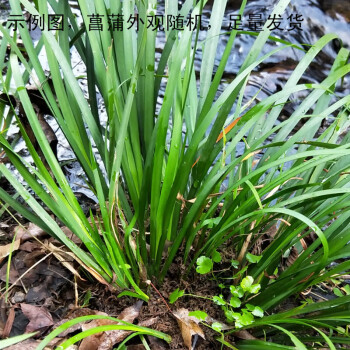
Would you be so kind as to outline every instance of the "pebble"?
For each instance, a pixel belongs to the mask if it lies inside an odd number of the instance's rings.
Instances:
[[[16,292],[12,298],[11,297],[11,301],[13,304],[20,303],[24,301],[26,296],[25,293],[21,292]]]

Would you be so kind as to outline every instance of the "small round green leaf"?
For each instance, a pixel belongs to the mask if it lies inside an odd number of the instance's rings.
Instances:
[[[258,263],[262,257],[263,256],[252,255],[254,254],[248,253],[246,254],[246,258],[249,262],[254,263]]]
[[[234,268],[238,268],[239,264],[239,261],[237,260],[231,260],[231,264]]]
[[[219,263],[220,262],[222,258],[220,253],[215,250],[212,255],[212,259],[215,263]]]
[[[256,306],[252,312],[253,315],[257,317],[261,317],[260,318],[264,316],[264,312],[263,311],[260,307]]]
[[[214,296],[213,299],[214,303],[218,305],[226,305],[226,301],[223,299],[223,295],[219,295],[221,296]]]
[[[201,274],[205,274],[210,272],[211,271],[213,267],[213,263],[212,259],[209,258],[204,256],[200,256],[196,261],[197,265],[196,271]]]
[[[189,316],[191,316],[195,317],[199,320],[201,321],[205,321],[205,320],[208,316],[208,314],[202,311],[198,310],[197,311],[193,311],[189,312]]]
[[[241,324],[245,326],[250,324],[254,322],[254,316],[250,313],[251,312],[243,311],[242,315],[239,321],[240,321]]]
[[[250,292],[251,287],[254,281],[253,277],[251,276],[247,276],[241,281],[240,285],[244,291],[246,291]]]
[[[231,297],[230,301],[230,305],[235,308],[237,308],[241,306],[241,302],[239,298],[232,296],[234,297]]]
[[[251,304],[247,303],[249,304],[246,304],[245,306],[249,311],[253,311],[255,308],[255,306]]]
[[[233,296],[240,298],[242,298],[244,294],[244,292],[241,286],[236,287],[232,285],[231,287],[230,285],[230,291]]]
[[[223,327],[223,325],[222,324],[218,322],[214,322],[211,326],[213,330],[218,331],[216,332],[221,332],[221,331]]]
[[[251,292],[249,293],[255,294],[259,292],[261,288],[261,285],[259,284],[256,284],[252,285],[249,291]]]
[[[179,290],[179,288],[178,288],[172,292],[169,297],[169,301],[171,305],[172,304],[178,299],[184,295],[185,290]]]

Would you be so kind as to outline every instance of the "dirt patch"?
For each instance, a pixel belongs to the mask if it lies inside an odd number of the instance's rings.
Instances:
[[[84,309],[88,307],[93,313],[102,312],[110,316],[118,317],[126,309],[135,304],[136,299],[127,296],[118,298],[117,293],[110,290],[105,286],[98,284],[92,279],[84,275],[85,281],[78,281],[71,272],[67,269],[37,241],[32,238],[22,242],[11,257],[10,274],[7,276],[7,258],[3,260],[0,269],[1,305],[0,330],[6,338],[22,334],[29,330],[39,332],[38,340],[43,339],[61,320],[73,318],[78,309]],[[158,291],[155,287],[149,286],[148,292],[150,299],[148,303],[144,303],[134,321],[135,324],[145,324],[156,317],[156,321],[149,326],[158,331],[164,332],[173,338],[170,344],[150,338],[147,339],[153,349],[187,349],[184,343],[178,323],[172,312],[181,309],[192,311],[200,310],[204,311],[216,320],[224,322],[222,309],[211,301],[184,295],[172,305],[167,305],[170,295],[176,288],[185,289],[187,294],[194,294],[204,297],[212,296],[220,293],[217,283],[213,278],[195,273],[191,273],[184,280],[185,268],[181,263],[181,258],[177,258],[170,269],[168,275]],[[207,327],[200,325],[206,339],[198,337],[195,348],[200,350],[209,349],[221,349],[221,345],[214,339],[220,335]],[[6,234],[2,244],[11,242],[11,238],[16,222],[9,219],[3,222],[2,228]],[[52,238],[39,237],[41,242],[46,244],[54,242]],[[135,338],[131,349],[139,347],[139,338]],[[6,293],[6,281],[9,282],[10,289]],[[156,287],[158,281],[153,281]]]

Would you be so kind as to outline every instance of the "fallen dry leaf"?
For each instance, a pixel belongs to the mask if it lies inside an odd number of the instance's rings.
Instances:
[[[37,242],[33,242],[27,241],[23,243],[22,243],[19,248],[20,250],[28,252],[33,252],[33,251],[41,249],[41,245]]]
[[[178,323],[183,337],[184,343],[189,350],[193,350],[195,346],[192,346],[192,336],[196,336],[193,343],[195,344],[197,340],[198,336],[205,338],[204,334],[202,330],[198,325],[199,321],[196,317],[188,316],[189,312],[187,309],[181,308],[173,313]]]
[[[112,331],[107,331],[103,333],[97,333],[86,338],[82,342],[78,350],[109,350],[113,349],[114,344],[121,342],[124,338],[132,332],[120,330],[114,330]],[[139,315],[140,310],[143,303],[142,301],[138,301],[132,306],[125,309],[117,318],[126,322],[132,323]],[[98,320],[93,320],[90,322],[82,325],[82,331],[104,325],[121,324],[111,320],[100,319]]]
[[[21,240],[23,242],[34,237],[38,237],[36,238],[42,237],[46,235],[46,232],[42,229],[36,225],[30,222],[27,228],[22,226],[16,226],[14,230],[17,234],[17,238]]]
[[[61,229],[67,237],[71,240],[76,244],[81,244],[82,242],[68,227],[64,226],[62,227],[61,228]]]
[[[91,274],[96,280],[105,285],[112,290],[113,289],[112,285],[111,285],[96,271],[92,268],[84,264],[81,260],[76,257],[75,256],[75,260]]]
[[[16,285],[21,286],[21,285],[20,281],[17,281],[19,277],[19,274],[15,267],[13,263],[13,261],[11,261],[10,268],[9,279],[8,277],[9,282],[11,285],[15,283],[16,281]],[[7,264],[3,264],[3,265],[0,270],[0,280],[3,280],[1,281],[6,282],[7,278]]]
[[[5,349],[9,350],[35,350],[39,344],[40,342],[33,339],[28,339],[24,341],[10,346]],[[45,350],[48,350],[47,346],[46,348],[45,346]]]
[[[144,345],[140,344],[135,344],[137,345],[131,345],[127,347],[127,350],[145,350],[145,349]],[[155,350],[153,347],[152,350]]]
[[[79,347],[79,350],[96,350],[98,349],[100,344],[101,344],[101,338],[103,334],[104,333],[100,332],[92,335],[83,339]],[[82,331],[106,325],[116,324],[116,322],[106,319],[96,319],[82,325]]]
[[[117,344],[123,341],[128,335],[132,333],[132,331],[116,330],[112,330],[114,331],[106,331],[103,335],[101,339],[102,341],[98,348],[98,350],[112,350],[115,344]],[[149,327],[154,324],[159,320],[156,316],[155,318],[151,318],[147,320],[142,321],[137,325],[144,327]]]
[[[12,252],[18,250],[18,249],[20,245],[20,241],[18,238],[15,242],[7,244],[7,245],[0,246],[0,262]]]
[[[28,339],[24,341],[13,345],[6,348],[6,350],[36,350],[38,346],[41,342],[41,340]],[[60,342],[62,342],[62,339],[59,339],[55,338],[43,349],[45,350],[49,350],[56,349]],[[76,350],[79,348],[75,345],[72,345],[68,347],[67,346],[66,350]]]
[[[132,323],[139,315],[143,302],[144,301],[140,300],[133,305],[125,309],[121,312],[117,318],[126,322]]]
[[[9,337],[13,324],[15,317],[15,309],[16,308],[12,307],[9,312],[6,323],[4,329],[2,333],[2,338],[6,338]]]
[[[246,330],[240,330],[235,332],[234,331],[234,336],[235,336],[241,339],[248,340],[255,340],[259,339],[257,338],[252,335]]]
[[[162,340],[158,338],[151,336],[147,336],[147,338],[150,344],[150,348],[153,350],[166,350],[168,348],[165,342]]]
[[[48,247],[48,248],[53,254],[62,264],[64,266],[77,277],[81,280],[84,280],[80,275],[78,271],[73,267],[72,262],[74,261],[73,254],[65,251],[57,247],[53,244],[49,242]]]
[[[54,324],[53,321],[52,317],[48,310],[44,307],[39,307],[28,304],[23,303],[21,304],[20,304],[22,312],[29,320],[30,321],[26,328],[26,333],[28,333],[36,331],[43,331]]]
[[[87,308],[83,308],[81,309],[77,309],[75,310],[67,317],[58,322],[54,325],[54,329],[60,326],[66,322],[79,317],[91,315],[99,315],[108,316],[105,312],[101,312]],[[58,335],[60,337],[65,337],[71,333],[78,331],[76,330],[81,330],[83,323],[79,323],[70,327]]]

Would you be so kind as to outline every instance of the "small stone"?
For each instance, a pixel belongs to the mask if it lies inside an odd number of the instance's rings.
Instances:
[[[17,291],[11,299],[11,302],[14,304],[23,302],[24,301],[26,296],[25,293],[19,291],[18,293]]]

